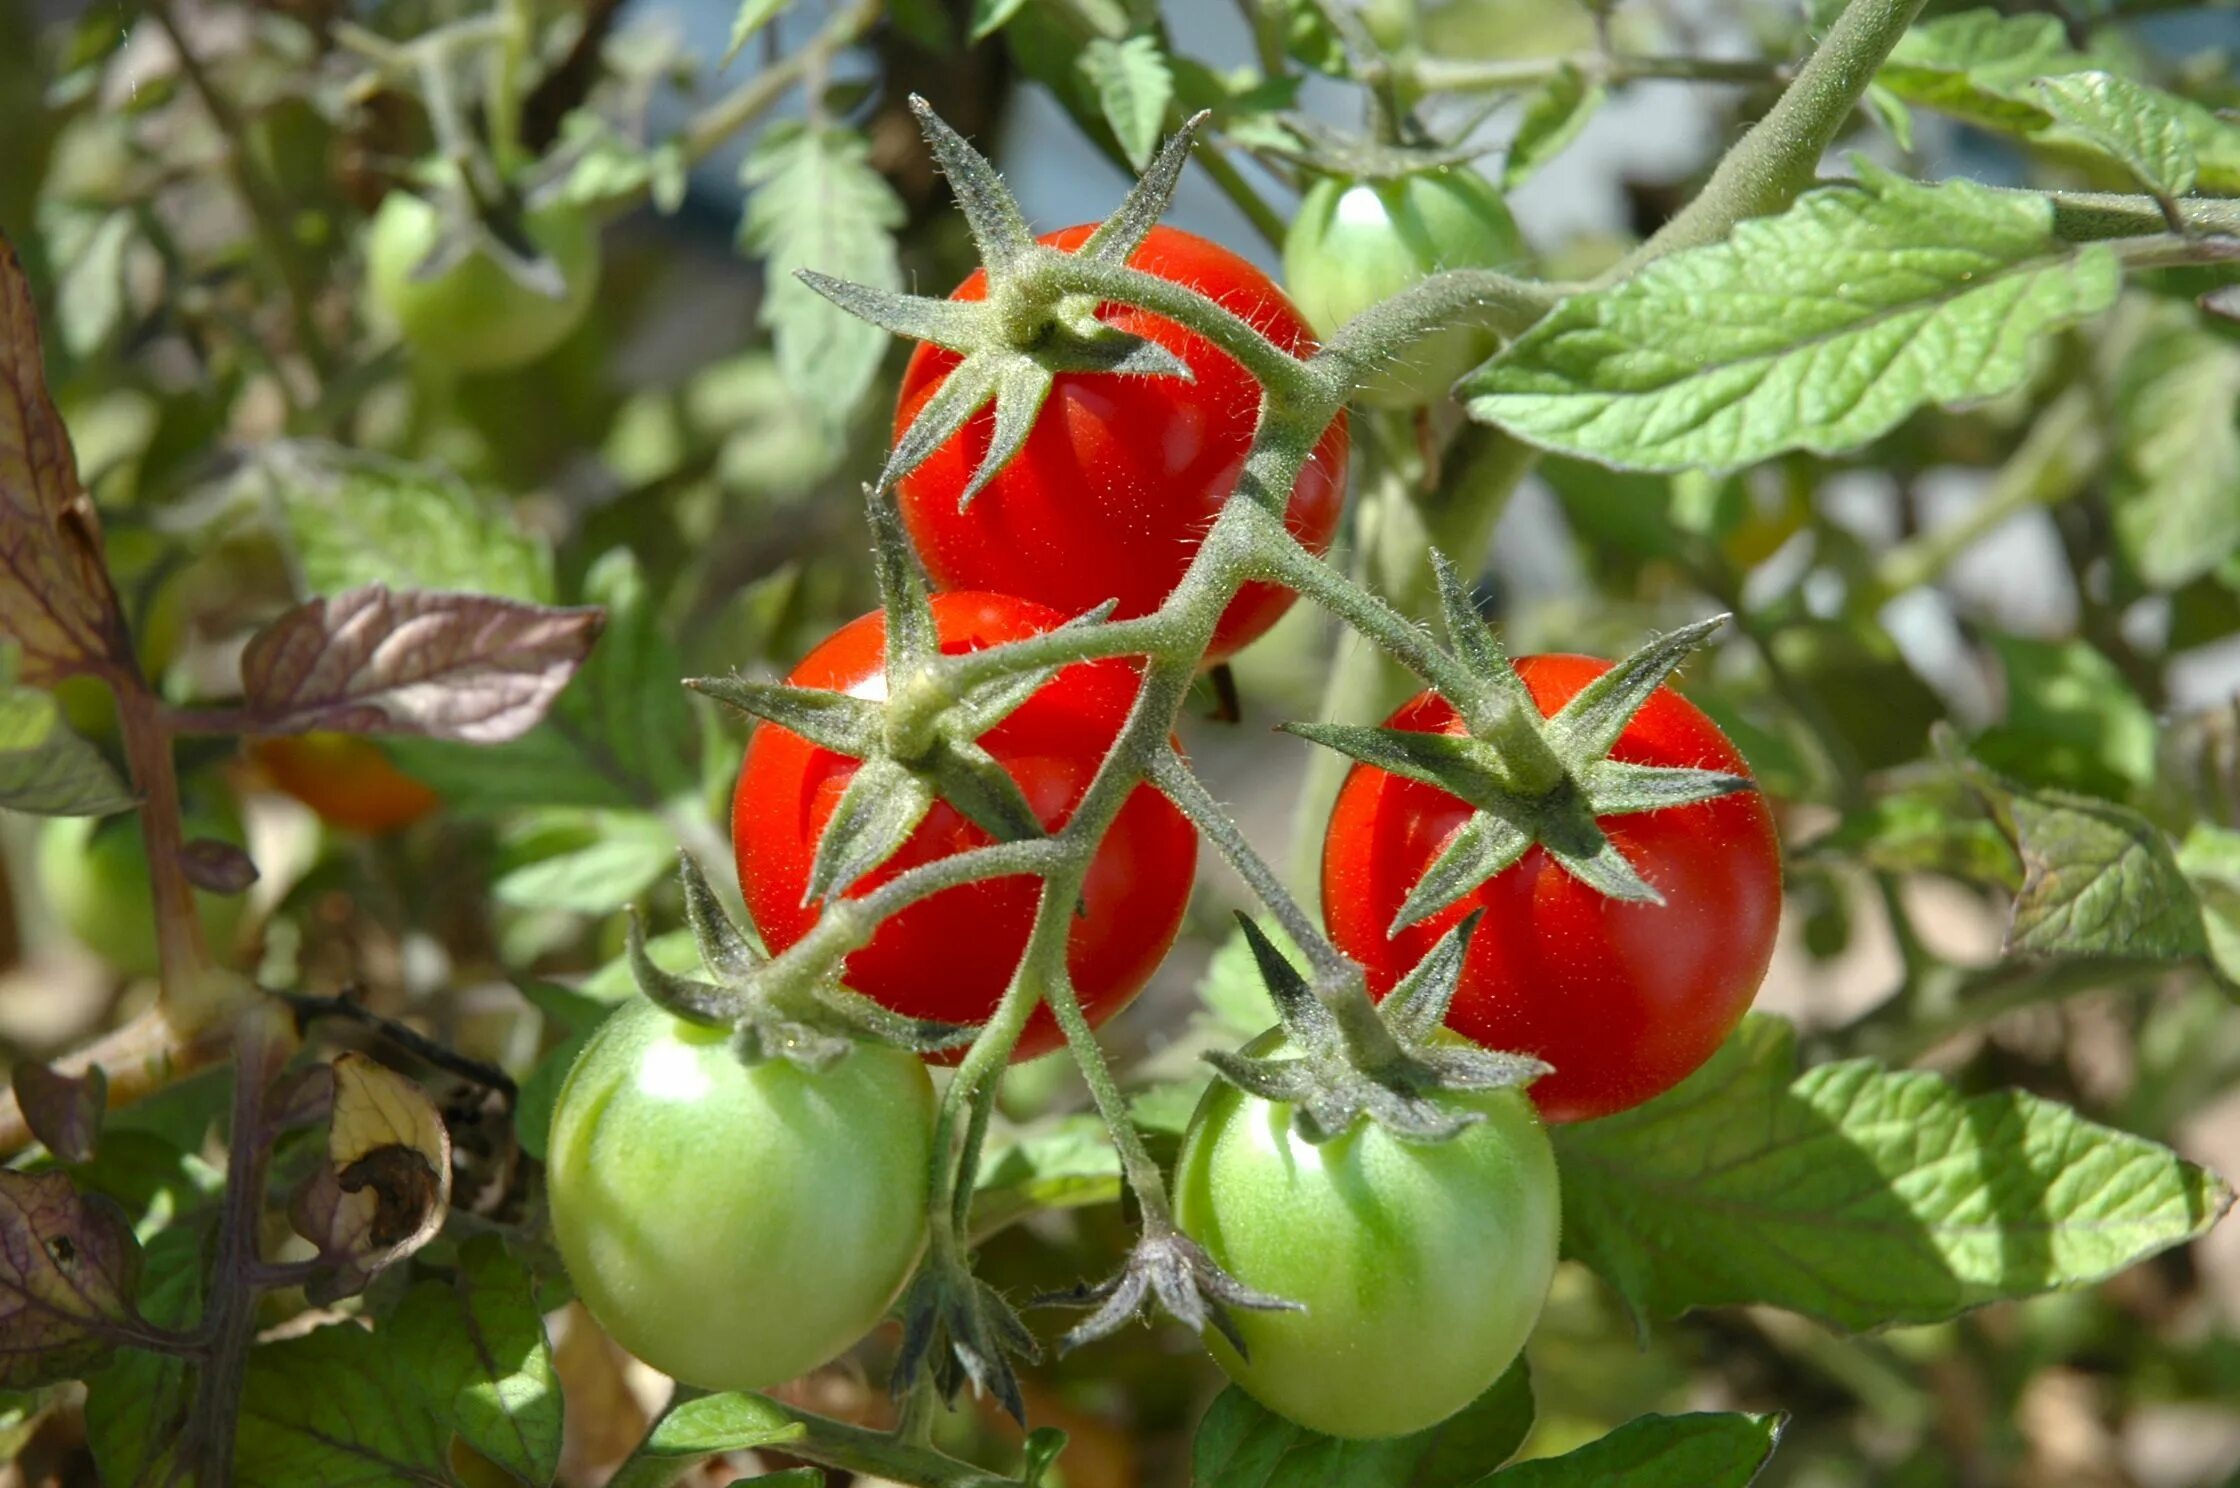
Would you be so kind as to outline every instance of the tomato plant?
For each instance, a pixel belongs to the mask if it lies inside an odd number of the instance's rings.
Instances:
[[[434,792],[397,769],[372,741],[348,734],[314,733],[261,740],[253,749],[253,756],[276,787],[310,807],[327,824],[374,835],[397,830],[429,815],[440,803]]]
[[[709,1389],[746,1389],[790,1379],[836,1355],[875,1325],[903,1286],[925,1243],[925,1200],[934,1108],[930,1081],[916,1060],[898,1051],[862,1047],[831,1070],[812,1075],[780,1059],[747,1068],[730,1052],[724,1031],[694,1028],[642,999],[626,1005],[605,1022],[574,1063],[554,1105],[546,1174],[553,1230],[578,1295],[620,1343],[667,1374]]]
[[[1110,0],[750,0],[668,31],[613,3],[0,5],[0,1119],[0,1439],[24,1483],[679,1483],[748,1473],[949,1488],[1809,1483],[1829,1488],[2220,1481],[2240,1458],[2231,1246],[2240,934],[2239,689],[2240,179],[2228,21],[2136,5],[1468,5],[1435,0],[1253,0],[1246,25]],[[200,820],[215,783],[244,788],[241,824]]]
[[[417,272],[438,242],[442,219],[436,206],[401,188],[386,194],[371,226],[367,251],[368,287],[375,303],[415,351],[441,364],[468,372],[493,372],[524,365],[553,349],[581,323],[592,302],[599,278],[600,254],[596,224],[576,207],[561,205],[531,211],[521,220],[527,243],[550,260],[564,288],[554,297],[521,282],[479,247],[430,277]]]
[[[1752,792],[1602,821],[1614,844],[1664,897],[1662,905],[1614,903],[1572,875],[1538,847],[1450,908],[1392,935],[1387,930],[1407,896],[1468,816],[1468,807],[1434,787],[1359,764],[1348,776],[1329,824],[1322,864],[1322,901],[1335,942],[1363,963],[1378,994],[1390,988],[1445,929],[1474,911],[1486,916],[1466,959],[1448,1026],[1487,1047],[1531,1052],[1555,1067],[1530,1090],[1548,1120],[1577,1121],[1628,1109],[1668,1089],[1701,1065],[1741,1021],[1765,975],[1779,921],[1781,869],[1772,821],[1763,798]],[[1628,723],[1611,756],[1632,764],[1746,770],[1735,748],[1702,713],[1669,688],[1660,688]],[[1522,658],[1516,668],[1543,713],[1554,713],[1609,666],[1590,657],[1547,655]],[[1459,715],[1436,694],[1421,694],[1395,712],[1387,726],[1418,732],[1460,732]]]
[[[1072,616],[1117,598],[1119,617],[1147,615],[1167,597],[1242,471],[1256,420],[1255,382],[1241,366],[1205,340],[1158,316],[1109,306],[1099,314],[1106,324],[1168,347],[1188,366],[1191,380],[1058,374],[1021,452],[968,503],[963,496],[994,435],[992,415],[979,415],[901,483],[904,516],[930,573],[943,587],[1014,593]],[[1158,226],[1129,259],[1130,265],[1212,297],[1294,356],[1312,349],[1312,331],[1277,286],[1244,258],[1190,233]],[[1344,420],[1334,421],[1291,487],[1286,525],[1312,551],[1324,551],[1336,529],[1344,498],[1348,440]],[[1267,630],[1293,601],[1278,585],[1246,584],[1223,612],[1206,656],[1219,661]],[[898,432],[916,418],[958,362],[953,353],[923,345],[911,357],[895,414]],[[1039,241],[1068,252],[1078,248],[1095,227],[1087,223],[1047,235]],[[953,298],[972,302],[986,296],[986,275],[975,272],[954,291]]]
[[[1190,893],[1197,844],[1189,825],[1149,787],[1138,787],[1116,817],[1087,874],[1067,941],[1067,967],[1091,1026],[1099,1025],[1133,1000],[1173,943]],[[1032,880],[1005,877],[946,890],[887,920],[844,964],[847,985],[895,1011],[923,1019],[975,1024],[988,1018],[1011,979],[1028,939],[1038,896]],[[741,883],[754,923],[774,951],[794,944],[817,920],[822,908],[804,899],[815,851],[857,763],[766,723],[750,741],[734,797],[732,830]],[[980,742],[1014,779],[1045,829],[1062,827],[1127,717],[1140,685],[1137,671],[1124,661],[1064,668],[993,728]],[[1065,618],[1039,605],[1002,595],[953,592],[933,597],[932,612],[944,653],[957,654],[1048,631]],[[797,686],[876,696],[884,687],[884,616],[876,612],[845,625],[808,654],[788,678]],[[989,842],[986,831],[946,802],[937,803],[898,850],[850,891],[860,897],[909,868]],[[1035,1013],[1012,1057],[1027,1058],[1057,1048],[1063,1037],[1047,1006]]]
[[[1214,1332],[1208,1343],[1231,1377],[1269,1408],[1320,1433],[1343,1438],[1387,1438],[1426,1429],[1452,1416],[1489,1388],[1516,1357],[1540,1312],[1555,1266],[1560,1215],[1555,1157],[1528,1100],[1514,1089],[1455,1096],[1456,1105],[1481,1119],[1452,1140],[1429,1146],[1411,1144],[1369,1122],[1317,1147],[1297,1134],[1290,1109],[1217,1082],[1196,1112],[1175,1167],[1176,1220],[1241,1282],[1304,1305],[1304,1312],[1241,1312],[1234,1319],[1245,1353]],[[1281,1053],[1281,1040],[1266,1037],[1246,1052]]]
[[[1528,255],[1505,201],[1484,177],[1468,167],[1451,167],[1384,180],[1323,177],[1308,188],[1283,238],[1284,286],[1318,333],[1326,336],[1359,313],[1437,272],[1475,267],[1514,272],[1527,262]],[[1402,362],[1361,384],[1359,398],[1372,406],[1417,407],[1445,398],[1456,381],[1497,349],[1498,338],[1479,327],[1456,326],[1419,341]]]

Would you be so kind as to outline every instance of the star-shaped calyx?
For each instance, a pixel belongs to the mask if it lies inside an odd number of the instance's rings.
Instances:
[[[1038,245],[1018,206],[991,163],[937,116],[923,98],[912,96],[911,106],[966,219],[985,268],[988,292],[978,302],[920,296],[846,282],[803,269],[799,278],[838,306],[897,335],[943,347],[963,358],[897,439],[878,481],[883,489],[902,479],[955,435],[980,410],[994,403],[994,429],[986,455],[959,497],[966,507],[1024,445],[1058,373],[1113,373],[1193,379],[1186,362],[1161,345],[1103,322],[1094,295],[1057,292],[1039,267],[1061,251]],[[1182,126],[1119,207],[1075,252],[1076,257],[1124,265],[1144,240],[1170,201],[1204,113]]]
[[[1440,1092],[1520,1087],[1550,1070],[1534,1056],[1485,1050],[1441,1033],[1459,978],[1469,937],[1481,917],[1475,913],[1443,935],[1375,1010],[1393,1046],[1378,1068],[1363,1068],[1358,1038],[1349,1040],[1340,1021],[1294,966],[1249,917],[1239,916],[1241,927],[1282,1022],[1280,1042],[1273,1032],[1239,1052],[1209,1051],[1204,1056],[1226,1080],[1253,1095],[1294,1108],[1294,1129],[1311,1144],[1335,1139],[1364,1115],[1405,1140],[1432,1142],[1448,1140],[1484,1117],[1481,1113],[1437,1097]]]
[[[781,1057],[810,1072],[827,1068],[848,1054],[856,1039],[867,1038],[923,1053],[967,1043],[976,1031],[969,1027],[904,1017],[842,986],[833,974],[802,981],[774,976],[772,966],[729,916],[694,858],[680,852],[679,880],[689,925],[693,933],[706,979],[667,971],[649,957],[638,915],[629,915],[626,958],[639,991],[675,1017],[701,1026],[731,1029],[733,1049],[748,1064]]]
[[[1288,724],[1287,730],[1388,772],[1445,790],[1474,808],[1471,815],[1409,893],[1388,932],[1395,934],[1456,904],[1538,844],[1574,877],[1615,900],[1661,904],[1662,897],[1627,860],[1598,824],[1598,818],[1684,806],[1755,788],[1750,778],[1718,770],[1640,765],[1608,758],[1629,722],[1685,657],[1725,621],[1720,615],[1656,638],[1597,677],[1554,715],[1543,719],[1520,676],[1470,601],[1452,564],[1434,551],[1443,614],[1456,656],[1473,686],[1441,690],[1466,727],[1461,735],[1331,724]]]
[[[804,906],[843,892],[899,850],[938,799],[946,801],[998,841],[1023,841],[1043,835],[1042,825],[1014,779],[977,741],[1046,683],[1056,668],[1027,671],[959,694],[950,688],[939,666],[940,643],[922,571],[902,529],[891,492],[875,488],[866,492],[885,616],[885,696],[875,697],[733,677],[690,680],[688,687],[860,763],[818,841],[803,897]],[[1108,604],[1069,623],[1096,624],[1111,612]]]

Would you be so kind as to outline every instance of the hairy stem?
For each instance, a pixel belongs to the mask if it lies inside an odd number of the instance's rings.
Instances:
[[[1416,86],[1427,92],[1465,93],[1523,91],[1542,86],[1566,70],[1575,71],[1591,83],[1612,86],[1649,79],[1736,85],[1754,85],[1787,81],[1795,69],[1771,59],[1737,59],[1679,55],[1641,55],[1588,50],[1561,56],[1515,59],[1478,59],[1419,56],[1405,66]]]
[[[1657,257],[1722,240],[1739,221],[1782,211],[1816,181],[1818,165],[1884,61],[1922,8],[1925,0],[1853,0],[1777,103],[1719,163],[1706,185],[1690,203],[1606,277],[1621,280]]]

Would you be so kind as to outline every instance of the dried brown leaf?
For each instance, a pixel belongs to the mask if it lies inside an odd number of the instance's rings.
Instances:
[[[290,1218],[298,1232],[315,1244],[335,1269],[306,1292],[320,1304],[361,1290],[374,1274],[423,1246],[441,1227],[450,1196],[451,1143],[437,1108],[419,1086],[361,1054],[344,1053],[333,1061],[333,1100],[327,1160],[296,1194]]]
[[[11,244],[0,234],[0,627],[21,649],[20,680],[39,687],[82,673],[99,672],[114,680],[137,679],[128,636],[106,567],[100,524],[92,501],[79,481],[67,431],[46,388],[38,326],[30,289]]]

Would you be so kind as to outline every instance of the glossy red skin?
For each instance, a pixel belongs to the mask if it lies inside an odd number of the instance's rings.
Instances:
[[[1171,349],[1193,369],[1195,380],[1061,373],[1023,449],[961,513],[958,501],[989,447],[994,414],[985,408],[901,484],[902,509],[912,540],[939,587],[1016,593],[1073,616],[1115,597],[1120,619],[1150,613],[1170,594],[1242,471],[1259,415],[1260,387],[1232,357],[1171,321],[1125,307],[1107,306],[1102,319]],[[1313,350],[1312,330],[1276,284],[1245,260],[1204,238],[1157,226],[1129,261],[1133,267],[1194,288],[1245,319],[1287,352],[1304,355]],[[1348,443],[1343,414],[1326,431],[1294,487],[1285,517],[1292,533],[1317,554],[1327,549],[1342,511]],[[1296,597],[1280,587],[1254,582],[1243,587],[1221,617],[1206,659],[1218,662],[1268,629]],[[921,344],[906,369],[895,421],[899,435],[959,361],[949,350]],[[1045,235],[1041,242],[1071,251],[1089,236],[1092,224]],[[985,297],[986,275],[977,270],[951,296],[962,301]]]
[[[1093,860],[1069,937],[1068,966],[1090,1025],[1097,1026],[1132,1001],[1170,948],[1182,921],[1194,874],[1197,836],[1179,812],[1150,786],[1139,786],[1120,809]],[[1015,876],[959,886],[923,899],[890,918],[845,962],[844,983],[893,1010],[921,1018],[979,1024],[993,1012],[1025,948],[1039,896],[1039,879]],[[774,725],[761,724],[749,743],[735,795],[733,834],[744,901],[771,951],[788,948],[817,922],[822,906],[801,904],[817,842],[858,764]],[[1134,663],[1116,659],[1067,666],[979,741],[1017,781],[1047,830],[1068,820],[1130,712],[1141,682]],[[933,609],[944,652],[961,653],[1041,633],[1067,618],[1048,608],[1004,595],[968,592],[934,596]],[[883,685],[884,612],[874,612],[843,626],[808,655],[787,679],[800,686],[840,691]],[[989,835],[939,800],[897,854],[849,891],[856,898],[912,867],[990,842]],[[1047,1005],[1036,1010],[1012,1056],[1015,1061],[1053,1050],[1064,1040]],[[961,1049],[928,1056],[934,1063],[955,1063]]]
[[[1661,811],[1603,818],[1602,827],[1626,858],[1667,899],[1664,907],[1611,901],[1576,880],[1537,846],[1462,902],[1388,940],[1385,933],[1409,891],[1468,815],[1468,807],[1444,791],[1356,764],[1342,788],[1326,837],[1322,887],[1326,920],[1337,946],[1363,963],[1380,999],[1445,931],[1478,907],[1488,911],[1472,938],[1447,1025],[1484,1047],[1535,1053],[1555,1067],[1529,1089],[1546,1120],[1571,1123],[1628,1109],[1668,1089],[1702,1064],[1741,1020],[1766,973],[1780,916],[1781,877],[1777,839],[1768,806],[1756,791]],[[1610,752],[1618,761],[1748,772],[1742,756],[1706,716],[1669,688],[1659,687]],[[1515,663],[1542,713],[1554,713],[1610,663],[1582,656],[1544,654]],[[1391,715],[1388,728],[1459,733],[1462,726],[1445,700],[1426,691]]]

